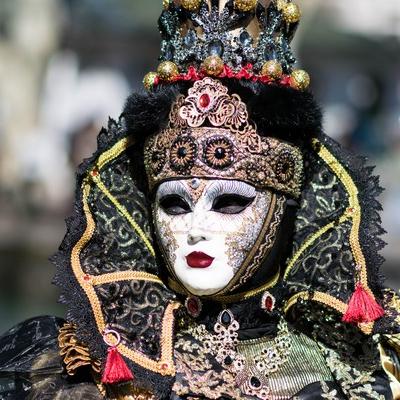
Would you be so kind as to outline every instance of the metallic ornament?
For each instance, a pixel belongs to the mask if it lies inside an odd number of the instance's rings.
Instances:
[[[172,81],[175,76],[179,75],[179,71],[177,65],[174,63],[170,61],[163,61],[158,67],[157,71],[158,75],[162,80],[167,81]]]
[[[241,180],[260,188],[268,188],[283,192],[295,197],[299,197],[303,173],[303,160],[300,150],[294,146],[271,137],[261,137],[249,119],[246,106],[237,94],[229,95],[228,90],[219,80],[206,77],[198,81],[189,89],[188,96],[179,96],[172,107],[168,127],[149,138],[144,148],[145,165],[150,188],[152,189],[161,182],[172,179],[185,179],[192,177]]]
[[[222,60],[219,56],[214,55],[206,58],[202,64],[202,69],[207,75],[212,76],[217,76],[221,74],[223,70],[224,64]]]
[[[163,0],[163,8],[166,10],[168,10],[170,4],[170,0]]]
[[[153,87],[158,76],[156,72],[148,72],[143,79],[143,83],[146,90],[151,90]]]
[[[187,10],[192,12],[196,12],[199,8],[201,1],[202,0],[182,0],[182,2],[181,3],[183,8]]]
[[[186,298],[185,302],[185,306],[188,312],[192,317],[196,318],[200,315],[202,308],[202,304],[199,298],[194,296],[190,296]]]
[[[225,370],[232,374],[235,378],[235,382],[243,394],[263,400],[267,400],[272,398],[271,394],[270,376],[278,371],[289,359],[292,347],[292,337],[287,324],[282,318],[278,324],[278,329],[276,337],[267,341],[263,337],[262,342],[258,343],[259,340],[239,341],[238,336],[240,325],[230,310],[226,309],[219,314],[213,333],[207,331],[203,324],[190,331],[194,338],[205,345],[205,347],[221,366]],[[259,348],[255,354],[255,344]]]
[[[301,17],[301,14],[299,6],[294,3],[288,3],[287,5],[283,7],[282,11],[283,15],[284,18],[287,23],[295,23],[299,21]]]
[[[189,184],[191,188],[195,190],[199,188],[200,187],[200,183],[201,183],[199,179],[197,178],[193,178],[190,182]]]
[[[276,0],[275,2],[276,8],[280,11],[284,10],[283,9],[287,4],[287,0]]]
[[[188,71],[191,66],[200,71],[204,62],[207,67],[208,61],[204,60],[210,56],[217,56],[222,59],[224,66],[229,67],[236,75],[245,65],[252,64],[254,74],[260,74],[263,64],[269,60],[277,60],[281,65],[284,71],[291,71],[295,62],[290,46],[296,29],[296,25],[291,26],[289,30],[282,11],[278,10],[276,2],[282,1],[282,6],[290,8],[288,1],[278,0],[271,1],[241,0],[219,1],[171,0],[168,9],[164,10],[159,20],[159,27],[162,37],[160,61],[173,61],[178,67],[180,71]],[[212,68],[206,75],[215,76]],[[188,9],[196,10],[196,12],[188,11]],[[258,29],[250,28],[258,26]]]
[[[261,74],[275,80],[277,80],[281,78],[283,74],[283,70],[281,64],[276,60],[270,60],[270,61],[265,62],[262,68]]]
[[[264,311],[268,312],[272,312],[274,310],[276,301],[275,297],[269,292],[267,290],[263,295],[261,299],[261,307]]]
[[[234,6],[238,11],[243,12],[247,12],[252,10],[256,7],[257,3],[257,0],[235,0],[234,2]]]
[[[303,90],[307,89],[310,84],[310,78],[309,74],[305,71],[303,70],[295,70],[291,73],[290,82],[291,87],[299,90]]]

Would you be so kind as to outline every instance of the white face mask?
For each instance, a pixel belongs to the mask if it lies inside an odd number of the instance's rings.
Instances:
[[[172,273],[187,289],[190,293],[197,295],[207,295],[214,294],[223,289],[230,282],[252,248],[260,233],[271,203],[271,192],[257,190],[252,186],[240,181],[194,179],[163,182],[158,188],[154,208],[155,228],[163,251]]]

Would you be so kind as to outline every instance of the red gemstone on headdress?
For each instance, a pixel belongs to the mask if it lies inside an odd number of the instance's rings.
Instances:
[[[210,102],[210,98],[208,94],[205,93],[201,95],[199,99],[199,103],[200,107],[205,108],[209,106]]]
[[[86,273],[83,277],[84,280],[86,281],[90,281],[91,280],[91,276],[87,274]]]

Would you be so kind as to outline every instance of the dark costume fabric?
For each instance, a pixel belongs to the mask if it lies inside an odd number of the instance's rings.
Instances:
[[[172,107],[179,95],[186,96],[193,83],[188,79],[160,82],[147,92],[134,94],[129,98],[118,122],[112,120],[98,135],[98,151],[82,164],[78,172],[74,213],[67,221],[67,233],[53,261],[58,266],[54,282],[61,290],[61,300],[67,307],[66,320],[45,316],[23,322],[0,337],[0,399],[335,399],[400,399],[400,331],[399,298],[395,291],[385,288],[379,270],[383,260],[379,253],[383,245],[377,197],[381,191],[378,181],[363,159],[350,154],[322,132],[320,110],[310,92],[276,83],[222,76],[218,80],[245,103],[249,118],[261,137],[272,137],[301,149],[305,171],[299,197],[275,190],[277,206],[271,220],[276,226],[273,234],[266,232],[259,246],[269,246],[256,270],[232,291],[195,298],[169,273],[153,223],[151,206],[154,201],[154,191],[150,189],[146,177],[144,149],[149,138],[167,127]],[[368,310],[351,321],[344,321],[354,294],[362,291],[385,311],[377,318],[368,318]],[[272,168],[284,178],[291,173],[292,163],[282,164],[283,155]],[[155,165],[166,163],[162,154],[151,160]],[[273,2],[268,12],[278,14],[277,6]],[[289,69],[288,55],[280,64]],[[176,14],[164,13],[161,20],[171,18]]]

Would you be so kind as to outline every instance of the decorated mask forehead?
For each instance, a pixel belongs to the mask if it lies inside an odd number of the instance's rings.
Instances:
[[[262,189],[272,189],[295,197],[299,197],[302,182],[303,162],[301,152],[297,147],[271,137],[261,136],[249,119],[246,106],[236,94],[230,95],[227,88],[219,81],[209,78],[196,82],[186,97],[180,95],[172,107],[169,119],[169,127],[149,138],[145,147],[145,165],[150,188],[154,188],[158,183],[171,179],[189,179],[195,177],[199,178],[241,180]]]
[[[244,182],[235,180],[195,179],[175,180],[161,183],[157,190],[153,213],[156,231],[164,257],[172,279],[185,288],[187,292],[197,295],[214,295],[218,293],[230,291],[240,278],[247,280],[250,276],[254,260],[248,258],[257,241],[275,235],[275,229],[269,229],[272,209],[278,215],[280,211],[276,210],[276,197],[270,190],[260,190]]]

